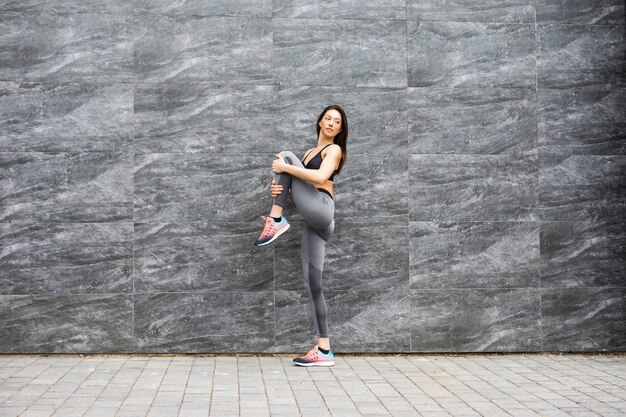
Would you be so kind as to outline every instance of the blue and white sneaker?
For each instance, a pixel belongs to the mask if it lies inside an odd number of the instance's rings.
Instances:
[[[282,234],[288,230],[290,226],[285,216],[283,215],[280,220],[280,222],[275,222],[273,218],[268,216],[261,216],[265,222],[265,225],[262,231],[260,237],[253,243],[257,246],[263,246],[268,244],[272,242],[278,238]]]
[[[331,349],[327,355],[318,350],[317,344],[313,349],[309,351],[306,355],[293,359],[294,364],[298,366],[303,366],[307,367],[316,366],[322,366],[329,367],[334,365],[334,355]]]

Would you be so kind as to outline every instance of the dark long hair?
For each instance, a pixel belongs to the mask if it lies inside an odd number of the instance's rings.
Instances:
[[[328,110],[335,110],[339,112],[342,118],[341,125],[341,130],[334,138],[333,142],[341,147],[342,151],[341,159],[339,166],[336,171],[336,173],[340,173],[341,170],[347,159],[347,152],[348,126],[348,122],[346,114],[344,110],[338,105],[332,105],[327,107],[322,111],[317,120],[316,127],[317,134],[319,138],[321,128],[319,124],[322,119]]]

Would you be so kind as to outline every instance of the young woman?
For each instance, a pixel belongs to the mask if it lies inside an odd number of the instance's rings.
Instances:
[[[339,173],[347,158],[348,123],[344,110],[336,104],[324,109],[318,118],[316,128],[318,136],[316,147],[306,152],[302,162],[290,151],[279,152],[272,164],[272,171],[276,174],[270,187],[273,203],[269,216],[262,216],[265,221],[265,227],[254,245],[261,246],[269,244],[289,229],[289,223],[283,213],[288,194],[291,193],[292,198],[305,223],[301,244],[301,260],[304,277],[304,283],[309,296],[312,317],[317,327],[318,337],[316,346],[305,355],[294,359],[295,364],[301,366],[334,366],[334,356],[330,346],[327,318],[327,308],[322,290],[322,275],[326,242],[334,231],[335,224],[334,218],[333,183],[335,175]]]

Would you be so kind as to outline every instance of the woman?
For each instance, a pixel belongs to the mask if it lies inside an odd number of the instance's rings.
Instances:
[[[272,242],[289,229],[289,223],[283,213],[288,194],[291,193],[292,198],[305,223],[301,244],[301,260],[304,276],[304,281],[309,297],[312,317],[317,327],[318,336],[317,343],[306,355],[294,359],[295,364],[301,366],[334,366],[334,356],[330,346],[327,318],[327,308],[322,290],[322,275],[326,242],[334,230],[335,225],[334,218],[333,184],[334,176],[339,173],[347,158],[348,123],[344,110],[336,105],[325,108],[318,118],[316,128],[318,136],[316,147],[309,150],[301,161],[290,151],[279,152],[272,164],[272,171],[276,174],[270,189],[274,201],[268,217],[262,216],[265,221],[265,226],[255,245],[262,246]]]

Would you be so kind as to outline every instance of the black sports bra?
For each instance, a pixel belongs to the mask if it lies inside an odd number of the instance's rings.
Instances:
[[[321,154],[325,148],[333,144],[328,144],[330,145],[327,145],[318,152],[304,167],[308,169],[319,169],[321,165],[322,160]],[[328,180],[333,181],[336,172],[335,170]],[[301,162],[304,164],[304,162],[309,154],[310,153],[307,153]]]

